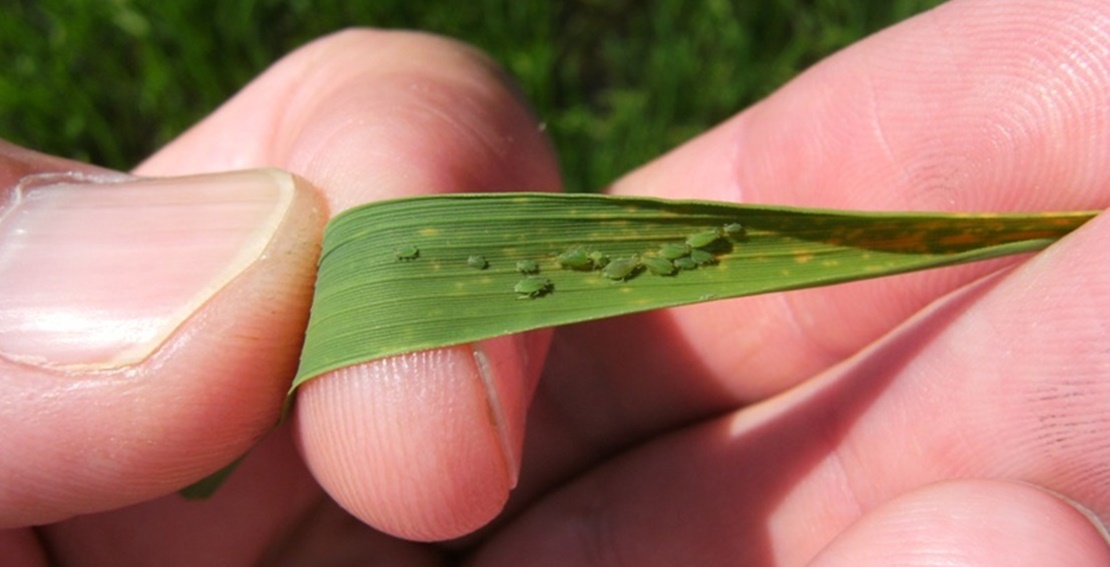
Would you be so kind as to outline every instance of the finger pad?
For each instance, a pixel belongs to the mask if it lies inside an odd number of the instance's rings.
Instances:
[[[502,507],[512,484],[481,378],[477,374],[469,346],[405,355],[339,370],[306,385],[299,394],[297,415],[300,448],[314,474],[332,497],[354,515],[382,531],[413,540],[438,540],[459,537],[487,523]]]

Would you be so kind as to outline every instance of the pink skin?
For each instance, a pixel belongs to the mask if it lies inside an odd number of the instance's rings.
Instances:
[[[1110,563],[1107,543],[1088,517],[1110,518],[1110,449],[1104,441],[1110,410],[1108,327],[1110,272],[1104,260],[1107,222],[1100,217],[1040,255],[869,282],[696,306],[483,343],[485,372],[469,347],[424,353],[338,371],[305,388],[293,423],[266,441],[214,501],[194,505],[165,494],[215,468],[261,433],[277,413],[290,362],[279,356],[258,380],[259,365],[294,345],[307,301],[291,291],[280,321],[243,319],[262,274],[218,296],[145,364],[114,374],[66,378],[89,386],[58,390],[49,407],[4,404],[5,440],[34,440],[0,445],[0,462],[17,454],[55,472],[0,485],[0,516],[8,526],[59,520],[32,537],[26,528],[0,532],[0,555],[35,566],[47,548],[60,561],[80,557],[93,564],[252,563],[269,553],[308,563],[362,557],[397,565],[431,564],[441,548],[396,539],[443,540],[481,532],[448,545],[480,565],[871,564],[949,559],[981,565]],[[1104,208],[1110,203],[1110,106],[1110,9],[1104,2],[966,1],[952,2],[838,53],[757,106],[614,184],[613,193],[868,209],[1027,210]],[[331,214],[360,202],[395,196],[485,188],[556,189],[553,159],[531,118],[484,60],[460,46],[425,36],[351,31],[322,40],[292,55],[140,168],[140,174],[179,174],[263,165],[289,169],[322,190]],[[46,447],[115,442],[123,472],[62,466],[63,453]],[[225,352],[230,319],[269,330],[281,350]],[[8,147],[5,182],[32,170],[65,169],[68,165]],[[248,387],[220,403],[217,416],[170,400],[208,397],[236,378]],[[59,380],[45,371],[5,365],[2,380],[25,384]],[[125,440],[155,426],[176,442],[156,449]],[[102,401],[98,412],[67,411],[126,394],[145,400],[137,408]]]

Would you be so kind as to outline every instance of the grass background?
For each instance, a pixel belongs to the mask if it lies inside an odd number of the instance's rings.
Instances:
[[[38,150],[126,170],[205,115],[280,56],[318,36],[353,25],[419,29],[463,39],[487,51],[514,75],[534,104],[558,150],[568,191],[597,190],[628,170],[677,145],[758,100],[819,59],[880,28],[941,3],[934,0],[476,0],[464,5],[456,0],[241,0],[164,1],[160,0],[3,0],[0,4],[0,137]]]

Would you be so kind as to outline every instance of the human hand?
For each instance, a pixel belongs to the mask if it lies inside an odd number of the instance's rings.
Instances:
[[[353,515],[388,533],[428,540],[461,536],[497,516],[521,461],[520,485],[493,527],[453,548],[472,549],[475,564],[796,564],[812,559],[857,565],[947,557],[1074,565],[1107,563],[1106,542],[1058,493],[1105,517],[1107,457],[1097,424],[1106,419],[1104,291],[1107,274],[1096,261],[1102,218],[1014,270],[999,262],[808,291],[717,303],[563,328],[555,332],[532,406],[524,449],[524,416],[547,344],[544,332],[487,342],[504,419],[496,428],[469,348],[422,353],[355,367],[316,380],[302,391],[295,421],[261,446],[211,502],[193,504],[169,497],[53,524],[38,532],[55,559],[127,563],[251,563],[262,557],[320,563],[339,557],[391,557],[386,564],[434,562],[436,552],[352,524],[319,492],[317,481]],[[1110,41],[1097,33],[1108,14],[1099,4],[1007,5],[968,1],[947,5],[835,56],[750,111],[614,185],[613,192],[862,209],[1028,210],[1106,207],[1107,117],[1099,95],[1108,80],[1098,55]],[[315,221],[304,220],[298,230],[279,228],[293,261],[250,268],[287,273],[278,286],[271,271],[235,280],[146,361],[128,369],[73,376],[6,363],[1,374],[17,393],[3,411],[0,510],[7,526],[49,521],[147,500],[204,475],[249,444],[277,414],[306,307],[312,254],[289,244],[307,240]],[[140,173],[169,175],[270,164],[291,170],[324,189],[332,212],[362,201],[426,191],[555,188],[554,166],[532,123],[481,63],[436,40],[410,38],[432,62],[413,69],[390,34],[347,34],[309,48],[271,71],[223,109],[140,168]],[[36,551],[31,532],[12,530],[0,542],[30,558]],[[291,434],[313,474],[301,467]]]
[[[531,491],[550,490],[481,550],[475,565],[587,565],[1110,565],[1108,541],[1077,507],[1104,521],[1110,516],[1110,455],[1102,425],[1110,418],[1110,271],[1103,260],[1109,227],[1104,214],[1035,258],[986,263],[830,287],[693,306],[557,329],[530,417],[520,501]],[[950,3],[840,52],[731,121],[619,180],[611,193],[868,210],[1029,211],[1105,208],[1110,201],[1110,111],[1103,94],[1110,85],[1110,6],[1096,2],[963,2]]]
[[[233,565],[307,557],[310,564],[326,563],[349,551],[398,563],[432,553],[361,526],[348,548],[331,545],[349,518],[323,494],[295,450],[290,426],[282,427],[258,447],[210,502],[187,502],[172,493],[241,455],[275,424],[297,361],[309,307],[322,226],[327,216],[361,202],[421,193],[469,190],[557,190],[558,175],[552,153],[536,122],[494,65],[468,47],[420,34],[355,31],[323,39],[280,62],[215,113],[137,168],[140,175],[173,176],[270,166],[297,172],[306,183],[272,172],[111,185],[112,174],[6,145],[0,147],[0,186],[10,188],[31,174],[78,171],[69,180],[99,182],[58,189],[58,176],[30,180],[18,205],[7,202],[0,240],[0,374],[6,387],[0,418],[0,528],[0,564],[40,564],[46,555],[60,563]],[[457,349],[437,355],[413,355],[412,367],[381,379],[400,381],[398,410],[431,415],[428,432],[420,436],[421,416],[378,422],[384,427],[404,426],[390,444],[426,443],[449,403],[480,430],[458,432],[459,450],[487,441],[488,422],[462,410],[464,402],[486,403],[464,372],[436,366],[466,351]],[[492,479],[473,510],[492,517],[508,491],[505,466],[496,446],[493,453],[468,452],[442,462]],[[335,432],[304,441],[306,454],[334,451],[312,463],[324,479],[350,465]],[[322,416],[298,415],[300,433],[310,436],[336,422],[344,407]],[[335,375],[314,395],[353,395],[362,385]],[[399,461],[396,466],[425,484],[442,472]],[[382,498],[404,499],[403,488],[377,480]],[[418,391],[434,391],[438,379],[443,399],[416,400]],[[78,266],[58,278],[58,255]],[[391,383],[378,380],[365,395],[387,392]],[[389,452],[352,458],[393,459]],[[102,267],[126,254],[124,266]]]

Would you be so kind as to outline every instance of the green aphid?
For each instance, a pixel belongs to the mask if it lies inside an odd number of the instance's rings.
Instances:
[[[470,255],[467,260],[467,265],[473,268],[481,270],[485,269],[489,266],[489,262],[481,255]]]
[[[515,285],[513,289],[518,295],[518,299],[528,299],[540,297],[551,292],[553,288],[553,284],[549,279],[544,277],[528,276],[518,281]]]
[[[668,260],[674,260],[689,255],[691,248],[688,244],[682,243],[669,243],[662,245],[658,251],[658,255]]]
[[[723,228],[724,233],[728,236],[731,237],[739,236],[744,234],[744,227],[739,223],[730,223],[724,225]]]
[[[539,272],[539,264],[533,260],[520,260],[516,262],[516,270],[522,274],[534,274]]]
[[[675,263],[663,257],[655,256],[643,256],[640,261],[643,266],[652,274],[664,276],[673,275],[676,271]]]
[[[641,266],[639,258],[635,255],[627,258],[618,258],[611,261],[602,271],[602,275],[609,279],[622,281],[634,276]]]
[[[577,247],[568,250],[557,256],[556,260],[562,267],[575,270],[588,270],[593,268],[594,264],[589,253],[584,248]]]
[[[419,257],[419,250],[417,246],[410,245],[394,251],[394,255],[397,260],[406,261],[414,260]]]
[[[610,261],[609,257],[605,254],[599,251],[591,251],[588,255],[594,269],[601,269],[607,266]]]
[[[681,270],[692,270],[697,268],[698,264],[692,257],[688,256],[673,259],[673,263],[675,267]]]
[[[696,265],[703,266],[716,263],[716,257],[711,253],[704,250],[696,249],[691,252],[690,259],[694,261]]]
[[[707,247],[718,241],[723,235],[721,229],[712,229],[714,230],[705,231],[692,234],[686,238],[685,243],[692,248],[698,249]]]

